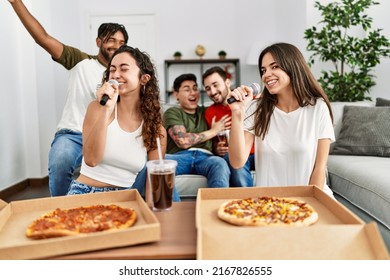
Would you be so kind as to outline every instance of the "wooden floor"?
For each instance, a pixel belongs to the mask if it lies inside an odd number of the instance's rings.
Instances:
[[[43,185],[39,186],[28,186],[25,188],[16,192],[16,193],[10,195],[6,197],[1,197],[4,201],[9,202],[19,200],[31,199],[36,198],[49,197],[50,193],[48,185]]]

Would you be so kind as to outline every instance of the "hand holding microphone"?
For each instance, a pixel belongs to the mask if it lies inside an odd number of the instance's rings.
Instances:
[[[106,105],[107,101],[108,101],[109,97],[107,94],[103,94],[102,99],[101,97],[100,103],[102,106]],[[118,88],[119,84],[118,81],[117,81],[113,79],[112,79],[107,82],[113,85],[116,85]]]
[[[256,95],[260,93],[261,89],[260,85],[257,83],[251,83],[251,84],[247,86],[251,88],[252,88],[253,92],[253,93],[254,98]],[[231,104],[239,100],[234,99],[236,98],[232,96],[227,100],[228,104]]]

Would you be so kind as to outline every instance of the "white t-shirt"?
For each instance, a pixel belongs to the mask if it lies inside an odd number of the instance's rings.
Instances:
[[[115,107],[115,119],[108,125],[106,143],[103,159],[97,166],[91,167],[86,164],[83,157],[80,173],[96,180],[112,185],[120,187],[131,187],[133,184],[137,175],[142,169],[145,166],[147,157],[147,151],[143,142],[142,131],[143,122],[134,132],[127,132],[121,129],[117,120],[117,107]]]
[[[66,100],[62,116],[57,128],[58,130],[63,129],[68,129],[79,132],[82,132],[82,127],[85,114],[88,106],[90,102],[96,99],[96,91],[98,86],[101,82],[103,77],[103,73],[106,68],[95,59],[84,59],[75,66],[69,71],[69,76],[67,94]]]
[[[275,107],[274,111],[271,117],[269,129],[263,141],[260,137],[255,137],[255,148],[256,186],[279,186],[308,185],[315,162],[318,142],[319,139],[328,139],[335,140],[334,130],[329,111],[325,103],[322,99],[318,99],[315,106],[310,106],[300,107],[293,112],[287,113]],[[247,117],[244,122],[244,129],[254,134],[253,126],[254,122],[254,112],[257,104],[255,99],[248,108],[246,114]],[[333,194],[325,182],[323,190],[329,194]]]

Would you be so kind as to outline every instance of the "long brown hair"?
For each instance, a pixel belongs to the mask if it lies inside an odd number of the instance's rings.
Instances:
[[[333,121],[333,116],[330,104],[325,92],[314,77],[308,65],[299,49],[293,45],[286,43],[276,43],[264,49],[261,53],[258,60],[258,66],[261,78],[263,74],[261,70],[262,65],[262,60],[265,54],[270,53],[278,65],[290,78],[293,91],[300,107],[311,105],[316,105],[317,99],[321,98],[325,101],[329,110],[332,121]],[[271,116],[278,101],[277,96],[270,93],[265,86],[261,97],[257,101],[257,107],[255,113],[254,131],[256,136],[264,138],[269,128]]]
[[[142,135],[145,147],[148,151],[151,150],[157,149],[157,144],[156,137],[163,137],[160,132],[160,128],[162,125],[162,113],[160,103],[160,91],[155,67],[147,53],[141,51],[137,48],[135,48],[125,45],[123,45],[114,53],[108,65],[103,77],[103,81],[108,81],[109,77],[111,62],[114,57],[120,53],[127,52],[135,59],[136,63],[140,70],[139,79],[145,74],[150,74],[150,79],[140,91],[140,109],[144,123],[142,129]]]

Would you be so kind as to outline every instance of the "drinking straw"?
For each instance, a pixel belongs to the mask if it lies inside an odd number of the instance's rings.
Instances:
[[[160,163],[162,166],[163,164],[163,160],[161,148],[160,138],[158,137],[156,138],[157,142],[158,152]]]

